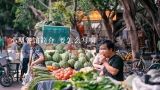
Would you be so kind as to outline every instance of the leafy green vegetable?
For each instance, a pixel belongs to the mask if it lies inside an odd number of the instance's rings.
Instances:
[[[36,87],[36,86],[40,81],[49,80],[54,80],[55,78],[51,75],[40,75],[42,76],[35,77],[29,84],[28,90],[37,90]]]
[[[72,88],[72,84],[69,82],[57,80],[58,81],[55,81],[53,86],[53,90],[63,90],[67,88]]]
[[[98,74],[97,72],[91,71],[86,73],[82,72],[79,72],[71,78],[72,85],[75,87],[76,87],[77,90],[122,90],[121,86],[119,85],[115,85],[109,78],[104,76],[103,78],[101,75],[100,80],[97,80]]]

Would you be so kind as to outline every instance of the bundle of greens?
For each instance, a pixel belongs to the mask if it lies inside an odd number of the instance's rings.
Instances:
[[[91,72],[85,72],[87,73],[81,72],[79,72],[72,77],[71,80],[73,87],[77,88],[75,89],[78,90],[122,90],[122,87],[120,85],[116,85],[107,77],[103,76],[99,77],[97,72],[93,71],[89,71]],[[98,77],[98,81],[97,79]]]

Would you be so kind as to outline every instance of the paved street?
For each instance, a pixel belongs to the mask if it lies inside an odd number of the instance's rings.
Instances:
[[[16,79],[17,78],[14,78],[14,82],[13,82],[12,86],[8,87],[4,87],[0,85],[0,90],[21,90],[22,85],[21,82],[17,82]],[[6,56],[4,49],[2,53],[0,53],[0,57]]]
[[[22,85],[21,82],[14,82],[12,86],[8,87],[4,87],[0,85],[0,90],[21,90]]]

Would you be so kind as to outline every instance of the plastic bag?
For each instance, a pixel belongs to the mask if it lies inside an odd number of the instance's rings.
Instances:
[[[22,85],[25,85],[32,80],[32,75],[30,71],[30,67],[28,65],[28,68],[27,73],[23,76],[25,76],[23,80]]]
[[[48,80],[44,81],[40,81],[37,85],[37,90],[52,90],[52,86],[54,81],[52,80]]]
[[[132,82],[132,87],[133,89],[131,90],[160,90],[159,86],[160,88],[160,85],[153,85],[145,84],[143,81],[143,79],[142,81],[140,77],[135,77]]]

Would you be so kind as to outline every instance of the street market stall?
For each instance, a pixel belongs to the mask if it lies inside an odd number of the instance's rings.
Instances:
[[[115,81],[105,76],[99,76],[98,72],[93,68],[92,63],[93,57],[94,55],[90,52],[82,49],[76,50],[76,48],[66,48],[68,47],[67,45],[59,44],[56,46],[55,46],[53,50],[45,51],[46,61],[45,60],[46,67],[41,67],[37,66],[33,67],[32,71],[33,79],[29,82],[23,87],[23,90],[108,90],[106,89],[113,90],[121,90],[122,88],[120,84],[121,84],[121,82]]]
[[[100,76],[98,71],[95,70],[92,65],[93,60],[95,57],[92,52],[92,51],[79,48],[78,49],[71,44],[67,45],[63,44],[60,44],[52,46],[52,50],[45,50],[45,56],[46,60],[45,61],[46,67],[41,67],[37,66],[33,67],[32,72],[33,77],[32,80],[22,87],[22,90],[139,90],[136,88],[140,87],[143,88],[143,86],[147,85],[144,78],[146,73],[145,72],[140,75],[134,73],[125,78],[125,80],[121,82],[119,81],[114,80],[111,78],[107,76]],[[141,85],[138,84],[137,81],[141,81]],[[158,73],[155,75],[158,80]],[[156,90],[158,90],[156,85]],[[146,89],[142,89],[140,90],[144,90]],[[148,87],[152,88],[151,86]]]

